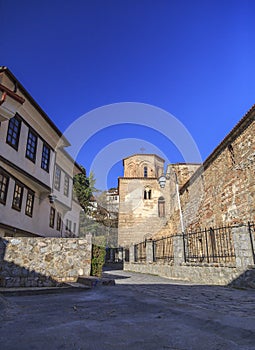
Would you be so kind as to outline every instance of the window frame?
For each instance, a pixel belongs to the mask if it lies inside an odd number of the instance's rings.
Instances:
[[[67,232],[71,233],[72,231],[71,232],[72,226],[72,221],[70,219],[66,219],[65,230]]]
[[[49,146],[44,142],[43,143],[42,151],[41,162],[41,168],[47,172],[49,172],[50,164],[50,156],[51,150]],[[48,153],[44,151],[48,150]]]
[[[56,229],[57,231],[61,231],[62,225],[62,215],[58,212],[57,211],[57,216]]]
[[[142,199],[147,200],[151,200],[152,198],[152,189],[149,187],[145,187],[144,190],[144,198]]]
[[[50,209],[49,223],[49,227],[54,228],[55,224],[55,215],[56,211],[54,207],[51,206]]]
[[[69,197],[69,193],[70,179],[69,175],[66,173],[64,173],[64,190],[63,192],[66,197]]]
[[[26,158],[30,160],[34,163],[36,162],[36,157],[37,147],[38,137],[36,133],[31,129],[29,129],[27,138],[26,151]],[[33,137],[36,140],[33,140],[32,137]]]
[[[16,115],[10,119],[9,121],[6,138],[6,143],[16,150],[17,151],[18,151],[20,135],[22,120]],[[19,124],[18,125],[14,125],[15,122]],[[15,126],[18,129],[16,130],[15,131]],[[15,141],[15,143],[12,142]],[[17,136],[14,136],[15,135]]]
[[[57,165],[55,165],[54,178],[54,188],[59,191],[60,191],[61,183],[61,172],[62,172],[61,168]],[[58,172],[59,170],[59,174]]]
[[[147,178],[148,176],[148,167],[146,166],[145,165],[143,169],[144,173],[144,177]]]
[[[15,181],[13,196],[12,205],[12,209],[14,209],[18,211],[21,211],[22,205],[23,195],[24,189],[24,185],[17,181]],[[19,200],[17,205],[15,202],[17,199],[18,198]],[[17,191],[17,189],[18,188],[21,190]]]
[[[29,188],[27,191],[26,205],[25,208],[25,214],[30,217],[34,216],[33,215],[34,201],[35,195],[34,191],[30,190]],[[31,200],[30,201],[29,196],[31,196]]]
[[[159,197],[158,202],[158,217],[163,218],[166,216],[165,209],[165,201],[164,197]]]
[[[9,181],[10,177],[4,172],[0,170],[0,203],[6,205],[7,193],[8,193]],[[4,179],[6,179],[6,181],[4,184]],[[2,180],[1,178],[2,176]],[[3,197],[2,195],[3,193]]]

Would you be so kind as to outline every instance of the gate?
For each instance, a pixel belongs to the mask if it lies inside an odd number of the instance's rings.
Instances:
[[[119,248],[106,248],[105,262],[108,263],[122,263],[123,261],[123,248],[121,247],[117,247]]]

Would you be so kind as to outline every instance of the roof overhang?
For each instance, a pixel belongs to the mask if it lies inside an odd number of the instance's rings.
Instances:
[[[6,87],[4,85],[0,84],[0,122],[8,120],[15,116],[21,106],[25,101],[24,99]]]
[[[3,73],[12,81],[18,91],[20,91],[25,98],[25,100],[21,97],[7,88],[7,89],[13,96],[16,95],[16,97],[21,99],[21,103],[22,105],[25,101],[28,101],[39,113],[57,134],[60,138],[60,142],[59,143],[60,147],[65,147],[70,146],[70,143],[49,117],[48,116],[37,103],[28,92],[8,68],[4,66],[0,66],[0,74]],[[0,114],[1,116],[1,111]],[[9,119],[11,118],[6,118]]]

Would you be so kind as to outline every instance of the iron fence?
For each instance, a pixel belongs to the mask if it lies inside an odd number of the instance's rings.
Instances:
[[[198,231],[184,234],[184,242],[185,262],[204,263],[235,263],[235,253],[232,235],[232,227],[222,227],[220,228],[211,228]]]
[[[146,241],[139,243],[134,245],[134,258],[135,262],[145,262],[146,260]]]
[[[255,237],[255,223],[248,222],[248,226],[250,238],[251,245],[253,257],[254,265],[255,263],[255,251],[254,247]]]
[[[173,236],[169,236],[167,237],[163,237],[160,239],[154,240],[153,243],[153,261],[156,262],[173,262],[174,260],[173,240]]]

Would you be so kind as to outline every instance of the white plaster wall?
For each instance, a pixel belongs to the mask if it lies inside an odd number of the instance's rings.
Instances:
[[[2,142],[0,142],[0,154],[6,159],[25,171],[26,172],[45,184],[47,186],[51,187],[51,174],[41,168],[41,162],[43,142],[40,138],[38,138],[37,147],[36,158],[36,162],[34,163],[25,156],[26,149],[27,139],[29,128],[22,122],[21,127],[19,142],[18,150],[16,150],[8,144],[7,145],[6,140],[8,125],[8,121],[6,121],[1,123],[0,132],[0,138]],[[55,156],[53,151],[51,149],[50,158],[50,168],[51,170],[54,163]]]

